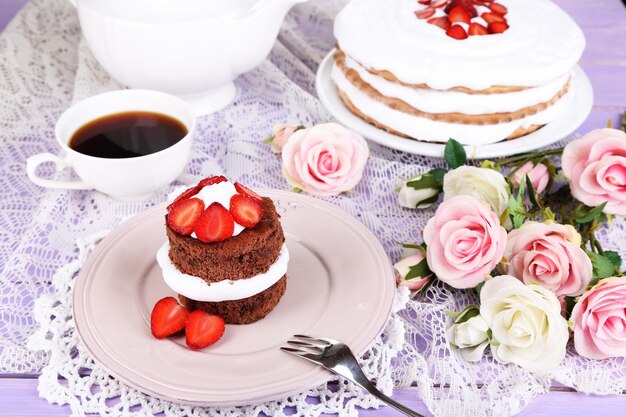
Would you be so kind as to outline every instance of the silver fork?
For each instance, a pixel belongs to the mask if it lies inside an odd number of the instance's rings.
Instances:
[[[381,392],[370,382],[361,369],[355,357],[347,345],[339,341],[333,339],[320,337],[314,337],[303,335],[294,335],[294,338],[286,342],[291,346],[283,346],[279,348],[284,351],[301,357],[319,365],[338,375],[342,376],[362,387],[371,394],[392,407],[408,416],[415,417],[424,417],[424,416],[408,408],[385,395]]]

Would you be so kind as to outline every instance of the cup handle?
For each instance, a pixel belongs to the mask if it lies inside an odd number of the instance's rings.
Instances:
[[[46,162],[53,162],[56,167],[56,173],[67,167],[71,167],[70,161],[66,158],[61,158],[55,155],[48,153],[43,153],[28,157],[26,167],[28,178],[35,184],[47,188],[64,189],[83,190],[92,189],[94,188],[84,181],[61,181],[46,179],[40,177],[36,175],[36,171],[39,165]]]

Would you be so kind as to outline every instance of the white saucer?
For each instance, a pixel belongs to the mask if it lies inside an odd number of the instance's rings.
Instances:
[[[586,119],[591,111],[593,102],[593,90],[589,79],[580,66],[576,66],[572,80],[571,98],[561,117],[538,130],[519,139],[491,144],[476,146],[466,146],[466,151],[468,156],[475,159],[495,158],[529,151],[552,144],[566,137],[575,131]],[[347,108],[341,100],[334,84],[330,77],[331,70],[334,63],[333,50],[324,59],[319,66],[316,76],[316,88],[319,99],[327,110],[342,124],[361,134],[367,139],[385,146],[406,152],[433,157],[443,158],[445,144],[439,143],[430,143],[401,137],[378,128],[355,115]]]

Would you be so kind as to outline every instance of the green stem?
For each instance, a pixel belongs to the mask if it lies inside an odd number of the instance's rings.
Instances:
[[[558,155],[562,154],[564,148],[560,147],[561,148],[556,148],[538,152],[531,152],[519,154],[506,158],[501,158],[494,161],[496,165],[503,165],[512,164],[517,162],[529,160],[534,158],[547,156],[554,155]]]

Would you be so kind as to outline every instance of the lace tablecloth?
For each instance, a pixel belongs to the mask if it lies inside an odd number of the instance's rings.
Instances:
[[[51,401],[70,404],[75,415],[93,411],[113,415],[151,415],[163,410],[169,416],[288,414],[293,406],[303,416],[329,412],[356,415],[356,406],[371,407],[379,404],[351,385],[342,383],[266,404],[237,409],[194,409],[148,397],[116,381],[95,364],[76,338],[71,315],[71,281],[96,241],[125,218],[161,201],[172,188],[207,175],[222,174],[255,187],[290,189],[280,173],[280,162],[261,139],[270,135],[273,123],[313,124],[333,120],[314,95],[314,76],[318,63],[333,45],[332,19],[343,1],[316,1],[296,6],[288,16],[270,56],[258,68],[236,80],[238,94],[234,103],[222,111],[199,119],[192,160],[177,183],[145,203],[122,203],[95,192],[44,190],[30,183],[25,174],[25,158],[38,152],[58,152],[53,132],[54,121],[70,103],[100,92],[121,88],[98,66],[81,37],[75,11],[66,0],[32,0],[0,36],[0,182],[0,266],[0,372],[23,373],[41,371],[40,394]],[[450,323],[445,310],[457,310],[472,301],[472,296],[435,285],[414,302],[400,291],[396,308],[385,331],[364,359],[366,370],[387,393],[393,386],[417,385],[416,391],[435,415],[510,416],[550,386],[552,379],[581,391],[604,394],[622,392],[626,387],[623,359],[597,362],[584,360],[571,353],[553,374],[539,378],[515,366],[502,366],[488,357],[478,365],[469,365],[447,346],[444,331]],[[400,257],[400,242],[421,242],[420,232],[432,211],[415,212],[398,207],[394,190],[396,178],[408,177],[442,163],[370,144],[371,155],[362,181],[351,194],[326,199],[354,215],[378,236],[393,262]],[[605,234],[606,247],[626,253],[624,221],[617,218],[611,226],[610,240]],[[306,395],[319,398],[319,404],[305,403]]]

